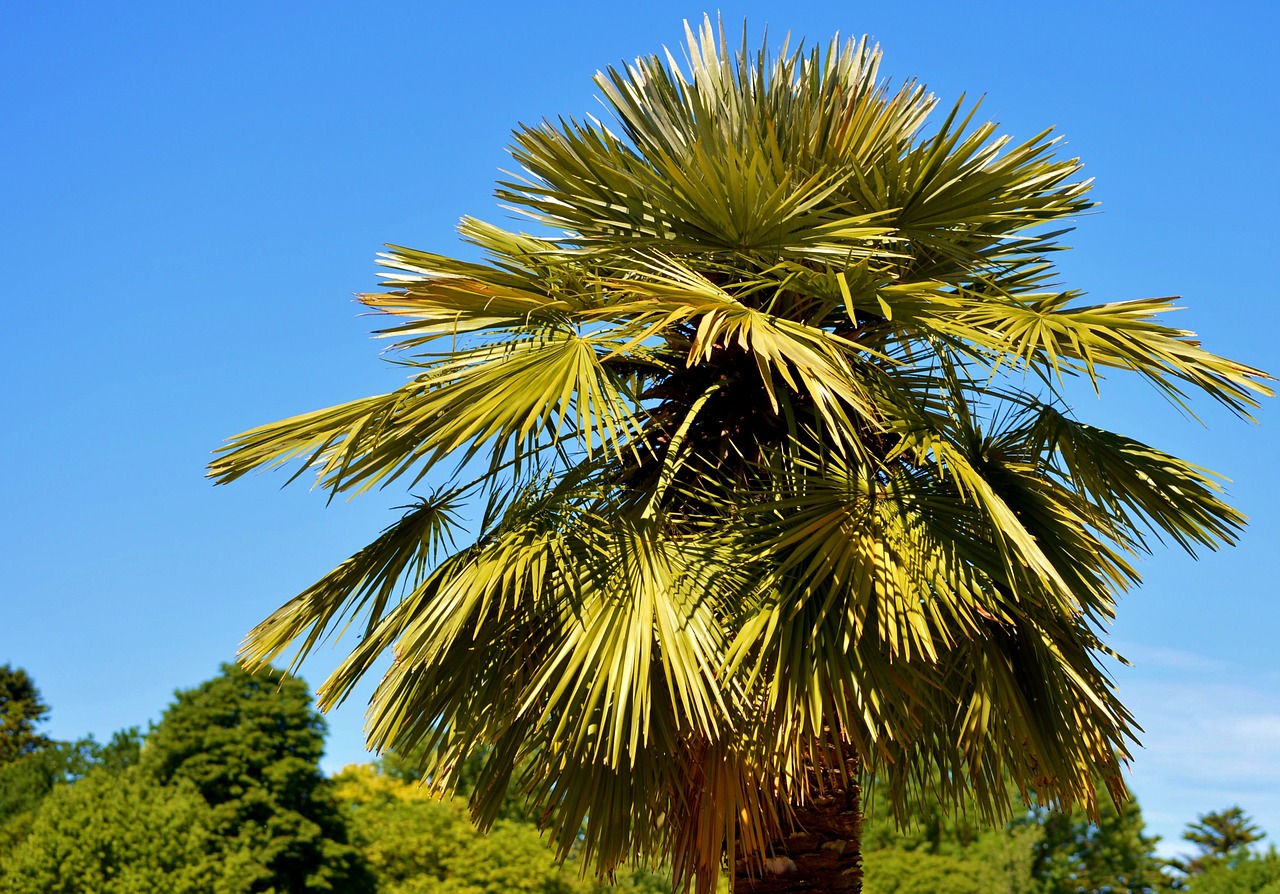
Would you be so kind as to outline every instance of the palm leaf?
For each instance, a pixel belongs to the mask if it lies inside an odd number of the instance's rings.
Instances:
[[[1094,806],[1096,773],[1122,797],[1121,766],[1140,732],[1099,663],[1112,653],[1098,636],[1124,591],[1140,582],[1131,557],[1164,536],[1190,551],[1232,542],[1244,524],[1213,473],[1129,437],[1088,426],[1061,410],[1066,379],[1128,370],[1187,410],[1199,392],[1245,417],[1270,391],[1260,370],[1206,351],[1192,333],[1165,324],[1173,298],[1086,305],[1078,292],[1057,289],[1051,259],[1072,217],[1091,207],[1078,159],[1061,159],[1051,130],[1014,143],[961,98],[930,126],[938,101],[913,80],[892,91],[879,74],[880,52],[864,39],[803,51],[734,48],[708,19],[689,35],[684,63],[668,53],[602,72],[596,81],[616,124],[564,118],[517,130],[512,152],[519,169],[499,183],[498,198],[554,235],[528,235],[466,218],[460,232],[486,255],[482,263],[390,246],[383,291],[362,295],[411,378],[399,389],[254,428],[230,440],[209,466],[216,482],[287,464],[334,494],[465,473],[472,478],[417,502],[384,533],[256,627],[244,644],[245,661],[261,665],[297,646],[296,661],[359,618],[364,632],[320,690],[322,708],[341,703],[388,652],[394,657],[369,706],[370,745],[421,754],[438,789],[448,791],[469,757],[484,756],[471,810],[482,826],[494,822],[509,786],[529,801],[562,857],[576,850],[604,874],[623,862],[671,861],[678,884],[710,894],[723,865],[755,871],[796,822],[797,808],[861,772],[900,814],[926,796],[994,818],[1008,810],[1006,777],[1047,804]]]

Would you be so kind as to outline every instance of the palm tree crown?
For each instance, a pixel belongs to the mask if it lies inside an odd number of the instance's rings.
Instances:
[[[1099,770],[1115,791],[1136,727],[1099,665],[1100,634],[1152,533],[1192,550],[1232,542],[1242,524],[1212,474],[1139,441],[1077,421],[1065,406],[1064,381],[1113,368],[1137,373],[1178,404],[1200,391],[1245,416],[1265,389],[1262,372],[1204,351],[1192,334],[1161,322],[1173,298],[1090,305],[1051,284],[1058,223],[1090,207],[1078,160],[1055,159],[1049,131],[1015,144],[958,103],[930,125],[937,101],[913,81],[891,91],[878,77],[879,51],[863,40],[805,52],[732,50],[708,21],[689,39],[687,64],[653,56],[596,78],[618,124],[564,120],[518,130],[512,151],[524,174],[499,185],[498,196],[553,235],[529,236],[466,218],[460,232],[488,255],[480,264],[393,246],[386,289],[361,299],[385,315],[411,377],[401,389],[262,426],[235,437],[210,466],[217,482],[296,460],[333,494],[453,475],[364,548],[256,627],[243,646],[246,661],[261,665],[297,645],[297,658],[356,616],[365,634],[321,690],[323,706],[338,704],[387,649],[396,656],[369,708],[370,744],[424,753],[442,786],[470,754],[486,755],[473,808],[488,823],[511,784],[537,805],[562,852],[578,841],[603,871],[629,859],[672,859],[679,880],[708,890],[725,859],[762,859],[800,806],[859,771],[896,804],[927,785],[944,801],[974,796],[984,811],[999,813],[1006,775],[1047,802],[1089,805]],[[466,503],[485,507],[460,548],[453,542]]]

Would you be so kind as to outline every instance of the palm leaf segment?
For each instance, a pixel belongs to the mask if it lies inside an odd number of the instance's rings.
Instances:
[[[559,237],[535,238],[465,219],[461,233],[490,257],[480,264],[393,247],[387,289],[361,299],[385,315],[412,377],[402,389],[264,426],[235,437],[210,467],[218,482],[297,460],[335,495],[437,475],[448,461],[461,485],[421,500],[379,538],[256,627],[243,646],[246,661],[259,665],[298,645],[298,661],[326,634],[363,618],[364,637],[322,689],[323,705],[338,704],[387,649],[396,655],[369,708],[371,745],[427,753],[442,784],[470,753],[488,755],[473,807],[489,823],[510,784],[532,799],[564,852],[578,839],[604,871],[627,859],[673,860],[679,879],[709,889],[725,857],[758,857],[827,772],[857,759],[896,804],[940,778],[944,800],[969,796],[998,813],[1004,775],[1060,804],[1090,803],[1096,767],[1122,792],[1118,769],[1137,728],[1096,661],[1116,596],[1139,579],[1129,561],[1154,533],[1191,550],[1231,542],[1242,524],[1212,474],[1147,445],[1080,423],[1064,410],[1063,382],[1117,368],[1142,376],[1175,402],[1200,391],[1245,416],[1265,389],[1261,372],[1204,351],[1191,334],[1162,323],[1169,298],[1082,306],[1077,295],[1048,287],[1056,223],[1089,207],[1077,160],[1055,160],[1048,132],[1016,145],[958,105],[926,132],[936,100],[913,82],[891,92],[878,78],[879,52],[862,40],[804,53],[732,52],[708,21],[689,41],[687,66],[653,57],[597,77],[620,128],[570,120],[519,130],[513,152],[524,173],[499,186],[501,199]],[[451,543],[466,500],[488,505],[463,548]]]

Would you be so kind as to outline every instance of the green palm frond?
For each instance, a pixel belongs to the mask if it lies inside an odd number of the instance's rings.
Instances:
[[[386,653],[395,657],[370,703],[370,745],[424,755],[432,781],[447,790],[468,757],[484,754],[472,811],[491,824],[509,787],[530,800],[562,855],[577,847],[603,873],[626,861],[671,861],[679,883],[710,891],[724,862],[759,866],[802,804],[860,767],[900,811],[924,794],[995,817],[1007,810],[1005,777],[1048,803],[1093,805],[1096,772],[1122,797],[1121,767],[1139,731],[1101,666],[1109,651],[1099,635],[1124,591],[1140,582],[1132,558],[1163,537],[1190,551],[1234,542],[1243,524],[1214,474],[1144,443],[1087,425],[1064,410],[1068,379],[1124,370],[1184,408],[1200,393],[1245,417],[1269,391],[1262,371],[1206,351],[1192,333],[1168,324],[1174,298],[1087,304],[1079,293],[1055,288],[1051,259],[1072,218],[1091,207],[1078,159],[1059,159],[1051,131],[1016,143],[962,99],[931,124],[938,101],[913,81],[892,91],[879,76],[880,52],[863,39],[800,52],[735,49],[708,20],[690,34],[685,67],[667,53],[596,78],[616,122],[560,120],[518,130],[512,151],[520,170],[499,184],[499,199],[553,233],[530,236],[466,218],[460,232],[486,256],[480,263],[391,246],[384,289],[364,296],[411,378],[396,390],[261,426],[232,438],[209,466],[218,483],[288,464],[334,495],[464,472],[476,477],[416,502],[391,528],[260,624],[244,642],[244,660],[260,665],[296,648],[295,660],[355,622],[363,634],[320,691],[323,708],[340,703]]]
[[[1122,435],[1099,429],[1066,417],[1051,408],[1044,408],[1035,422],[1034,434],[1043,440],[1045,449],[1057,452],[1056,474],[1083,493],[1106,514],[1105,529],[1118,539],[1138,535],[1143,528],[1169,537],[1193,555],[1195,544],[1213,549],[1234,542],[1245,523],[1244,516],[1224,502],[1219,476],[1169,454]]]
[[[461,349],[425,363],[426,370],[401,389],[254,429],[234,439],[210,470],[218,481],[232,481],[250,467],[279,464],[304,457],[304,468],[315,466],[322,487],[335,491],[364,491],[412,472],[414,483],[434,464],[458,452],[464,463],[485,447],[495,462],[507,455],[531,452],[569,440],[588,453],[602,447],[619,452],[638,430],[641,410],[622,379],[603,362],[614,346],[605,333],[583,333],[563,326],[529,327],[512,333],[507,341]]]
[[[366,636],[373,634],[404,581],[423,578],[439,557],[440,551],[450,545],[451,532],[460,524],[456,514],[458,493],[447,491],[419,501],[379,537],[259,624],[246,638],[240,651],[244,661],[254,667],[267,666],[293,645],[298,648],[290,667],[293,671],[344,616],[364,615]]]
[[[1066,306],[1075,295],[1068,293],[1028,294],[1002,300],[992,295],[969,296],[962,293],[940,299],[949,306],[946,314],[928,314],[923,324],[953,335],[1008,358],[1059,373],[1083,369],[1097,388],[1099,366],[1135,371],[1185,409],[1185,386],[1193,386],[1241,415],[1257,405],[1258,397],[1269,392],[1258,385],[1261,371],[1203,350],[1192,332],[1169,327],[1155,321],[1156,316],[1171,309],[1173,298],[1145,299],[1082,307]]]

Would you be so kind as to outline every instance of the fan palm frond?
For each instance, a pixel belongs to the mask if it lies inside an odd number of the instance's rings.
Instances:
[[[1131,438],[1087,425],[1065,410],[1068,379],[1125,370],[1184,408],[1200,393],[1245,417],[1269,391],[1262,371],[1204,350],[1192,333],[1167,323],[1174,298],[1085,304],[1080,293],[1054,289],[1051,259],[1071,218],[1092,206],[1078,159],[1059,159],[1051,131],[1015,143],[961,99],[931,125],[938,101],[913,81],[892,91],[879,76],[880,51],[863,39],[800,52],[734,49],[710,20],[690,32],[684,67],[669,54],[601,73],[596,81],[617,122],[560,120],[518,130],[512,151],[520,170],[499,184],[499,199],[553,233],[530,236],[467,218],[461,233],[487,255],[481,263],[391,246],[385,290],[365,295],[411,377],[400,389],[255,428],[232,439],[209,466],[216,482],[290,464],[335,495],[466,469],[479,477],[420,500],[380,536],[264,621],[245,641],[244,660],[261,665],[297,647],[297,659],[355,620],[364,634],[320,691],[323,707],[340,703],[387,652],[395,656],[369,706],[370,745],[425,755],[433,781],[447,789],[468,756],[484,755],[472,808],[481,824],[492,822],[509,787],[534,804],[562,855],[577,846],[604,873],[625,861],[672,861],[678,882],[709,892],[722,865],[759,868],[805,807],[865,777],[902,810],[922,793],[997,816],[1007,809],[1005,777],[1048,803],[1093,805],[1096,772],[1122,797],[1121,767],[1139,730],[1104,671],[1101,629],[1138,576],[1132,558],[1163,536],[1190,551],[1232,543],[1244,523],[1213,473]]]

